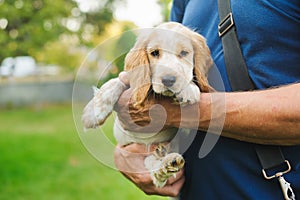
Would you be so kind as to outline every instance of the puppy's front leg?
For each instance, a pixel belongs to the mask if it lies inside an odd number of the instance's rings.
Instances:
[[[198,102],[199,102],[200,98],[200,90],[198,86],[194,83],[192,82],[185,87],[185,88],[175,95],[177,99],[176,100],[181,104],[192,104]]]
[[[84,109],[82,117],[82,121],[84,125],[85,128],[95,128],[100,125],[102,125],[113,110],[113,108],[120,96],[127,88],[119,79],[120,78],[115,78],[110,80],[104,84],[102,86],[100,89],[94,88],[94,98],[88,103]]]

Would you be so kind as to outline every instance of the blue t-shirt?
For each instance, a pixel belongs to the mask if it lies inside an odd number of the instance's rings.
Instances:
[[[296,82],[300,82],[300,0],[232,0],[231,5],[239,41],[251,78],[258,89],[262,89]],[[204,133],[198,133],[192,144],[185,153],[186,163],[186,181],[180,196],[182,200],[213,199],[283,199],[281,188],[277,180],[267,180],[263,178],[260,165],[253,144],[222,137],[221,136],[211,152],[201,160],[198,155],[205,135]],[[222,48],[222,44],[217,31],[219,20],[217,0],[174,0],[171,15],[171,21],[176,21],[181,23],[203,35],[207,40],[214,61],[221,75],[226,91],[231,91],[226,72]],[[284,155],[292,166],[292,171],[284,176],[290,183],[296,195],[300,199],[300,146],[281,147]],[[213,80],[209,79],[213,85]]]

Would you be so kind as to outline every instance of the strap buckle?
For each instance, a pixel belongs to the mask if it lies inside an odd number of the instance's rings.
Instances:
[[[288,160],[285,160],[285,164],[287,165],[287,169],[285,171],[277,172],[273,175],[268,175],[265,170],[266,169],[262,169],[262,171],[264,178],[265,178],[269,180],[275,178],[277,178],[283,175],[284,174],[285,174],[291,171],[291,166]]]
[[[232,13],[231,12],[219,23],[218,27],[218,31],[219,37],[221,37],[234,26],[234,22]]]
[[[285,200],[296,200],[296,198],[290,183],[285,180],[283,176],[279,176],[278,179],[279,182],[282,190],[283,194]]]
[[[286,200],[296,200],[295,195],[292,189],[291,184],[284,179],[283,175],[291,171],[291,166],[288,160],[285,160],[284,164],[285,163],[287,167],[287,169],[286,170],[279,172],[277,172],[273,175],[268,176],[265,170],[266,169],[262,169],[263,176],[267,179],[269,180],[275,178],[277,178],[280,184],[284,198]]]

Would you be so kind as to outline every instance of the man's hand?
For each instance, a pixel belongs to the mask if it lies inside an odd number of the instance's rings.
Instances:
[[[158,132],[165,128],[171,127],[174,120],[181,121],[177,119],[179,119],[180,115],[180,107],[174,104],[174,102],[171,98],[167,98],[162,96],[158,99],[149,97],[142,108],[136,108],[131,101],[132,94],[133,92],[131,88],[129,88],[122,94],[114,108],[118,115],[118,117],[124,129],[136,132],[149,133]],[[125,85],[129,86],[128,76],[126,72],[122,72],[119,74],[119,78]]]
[[[151,153],[147,153],[146,145],[136,144],[131,144],[124,147],[119,145],[116,147],[114,155],[116,167],[120,170],[123,175],[134,183],[138,187],[148,195],[157,195],[174,197],[178,196],[179,193],[184,183],[185,179],[183,169],[175,175],[177,176],[169,178],[166,184],[163,188],[158,188],[154,186],[149,172],[144,165],[144,161],[145,157]],[[153,145],[150,149],[156,149]]]

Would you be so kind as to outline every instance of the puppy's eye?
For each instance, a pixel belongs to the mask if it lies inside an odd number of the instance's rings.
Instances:
[[[183,50],[179,53],[179,57],[185,57],[190,53],[187,51]]]
[[[151,56],[158,58],[160,55],[160,53],[158,49],[151,51],[150,55],[151,53]]]

